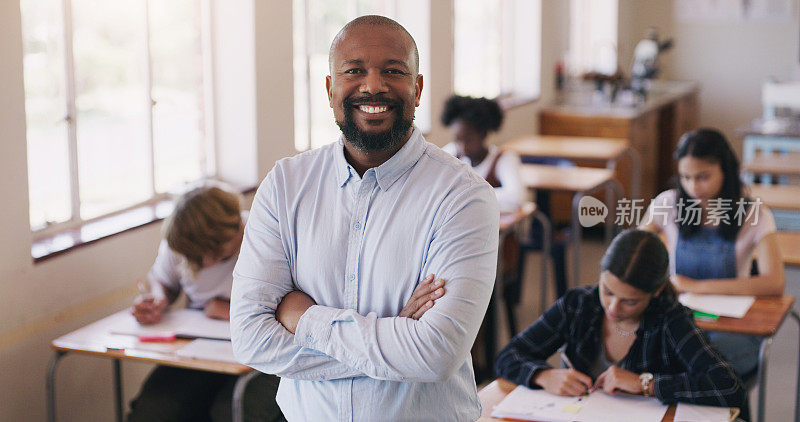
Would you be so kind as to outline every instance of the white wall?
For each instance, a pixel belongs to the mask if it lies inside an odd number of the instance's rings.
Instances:
[[[766,78],[775,77],[783,80],[800,78],[800,29],[798,22],[798,0],[791,0],[792,10],[790,19],[773,22],[681,22],[675,18],[673,0],[663,0],[656,2],[644,2],[636,0],[625,0],[621,2],[620,23],[624,25],[620,33],[623,69],[629,70],[633,48],[649,26],[660,27],[662,37],[673,37],[675,42],[673,49],[663,55],[663,79],[699,81],[701,90],[700,99],[701,106],[700,125],[719,128],[740,153],[742,140],[736,136],[736,129],[761,115],[761,84]]]
[[[121,234],[34,265],[30,256],[31,237],[29,233],[24,103],[19,1],[0,1],[0,106],[0,198],[4,199],[0,230],[0,236],[5,242],[0,257],[0,366],[0,420],[45,420],[45,371],[51,352],[49,342],[55,338],[129,305],[136,291],[136,280],[144,276],[154,258],[161,225],[156,224]],[[277,159],[293,153],[291,2],[287,0],[237,0],[229,5],[252,10],[252,27],[242,28],[253,35],[254,69],[241,69],[241,73],[255,92],[226,96],[225,107],[250,107],[254,117],[255,134],[249,125],[241,131],[256,144],[251,155],[229,160],[245,169],[242,178],[263,177]],[[61,421],[110,420],[113,414],[111,364],[108,360],[70,355],[61,363],[58,375],[58,414]],[[509,110],[503,130],[494,139],[500,141],[536,130],[536,111],[553,96],[552,68],[567,44],[567,7],[563,1],[543,0],[542,100]],[[431,75],[425,75],[431,93],[434,117],[432,139],[441,144],[447,140],[447,130],[437,123],[442,104],[450,93],[452,84],[452,1],[431,0]],[[150,367],[142,364],[124,363],[123,367],[126,404],[135,393]],[[223,42],[221,47],[235,51],[243,46]],[[236,132],[229,126],[222,135],[232,137]]]

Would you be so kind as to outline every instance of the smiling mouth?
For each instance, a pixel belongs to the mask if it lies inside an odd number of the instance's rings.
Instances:
[[[386,105],[375,105],[377,106],[369,105],[359,105],[355,107],[360,111],[369,114],[380,114],[389,111],[390,107]]]

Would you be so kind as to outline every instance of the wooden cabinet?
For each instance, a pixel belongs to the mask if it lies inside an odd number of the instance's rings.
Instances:
[[[687,82],[660,82],[653,88],[651,98],[637,107],[555,105],[543,108],[540,112],[540,135],[556,135],[623,138],[628,139],[640,155],[642,160],[641,195],[645,206],[660,192],[668,188],[670,179],[676,172],[673,153],[682,134],[697,127],[699,109],[697,84]],[[617,177],[624,187],[626,194],[630,198],[632,173],[630,162],[627,156],[617,164]],[[568,220],[570,206],[566,198],[553,198],[553,219],[562,223]],[[581,166],[598,166],[589,162],[576,162]]]

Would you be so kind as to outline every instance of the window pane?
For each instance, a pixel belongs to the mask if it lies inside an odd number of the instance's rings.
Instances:
[[[81,209],[81,218],[88,219],[146,200],[152,195],[149,145],[147,128],[149,107],[145,80],[144,29],[145,18],[142,1],[111,1],[73,0],[74,52],[79,178]]]
[[[205,159],[203,62],[200,0],[149,1],[150,50],[152,67],[152,97],[156,104],[153,109],[153,131],[155,188],[157,192],[165,192],[183,183],[197,180],[203,176]]]
[[[457,94],[491,98],[497,97],[501,92],[501,27],[500,23],[501,13],[498,1],[472,0],[455,0],[455,25],[454,80],[454,87]]]
[[[610,75],[617,71],[617,24],[618,4],[617,0],[571,0],[570,7],[571,12],[570,25],[570,71],[577,75],[593,71]]]
[[[428,62],[429,32],[429,0],[379,0],[295,0],[294,7],[295,14],[294,18],[295,86],[294,92],[296,145],[298,149],[315,148],[332,142],[338,139],[340,132],[335,122],[325,89],[325,78],[329,73],[328,56],[331,40],[347,22],[360,15],[377,14],[391,17],[403,25],[411,34],[417,43],[420,54],[420,72],[424,74]],[[416,111],[415,124],[424,131],[430,130],[430,102],[424,85],[420,107]],[[311,139],[309,143],[308,138],[309,131]]]
[[[21,4],[24,57],[23,61],[26,103],[28,170],[28,181],[30,205],[30,223],[33,230],[44,227],[47,222],[61,222],[71,219],[69,165],[67,125],[64,120],[66,113],[63,38],[64,34],[63,13],[60,0],[22,0]]]

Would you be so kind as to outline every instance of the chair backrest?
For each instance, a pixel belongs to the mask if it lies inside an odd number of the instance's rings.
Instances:
[[[763,118],[772,118],[776,117],[776,108],[788,108],[800,111],[800,81],[784,82],[766,81],[762,87]]]

